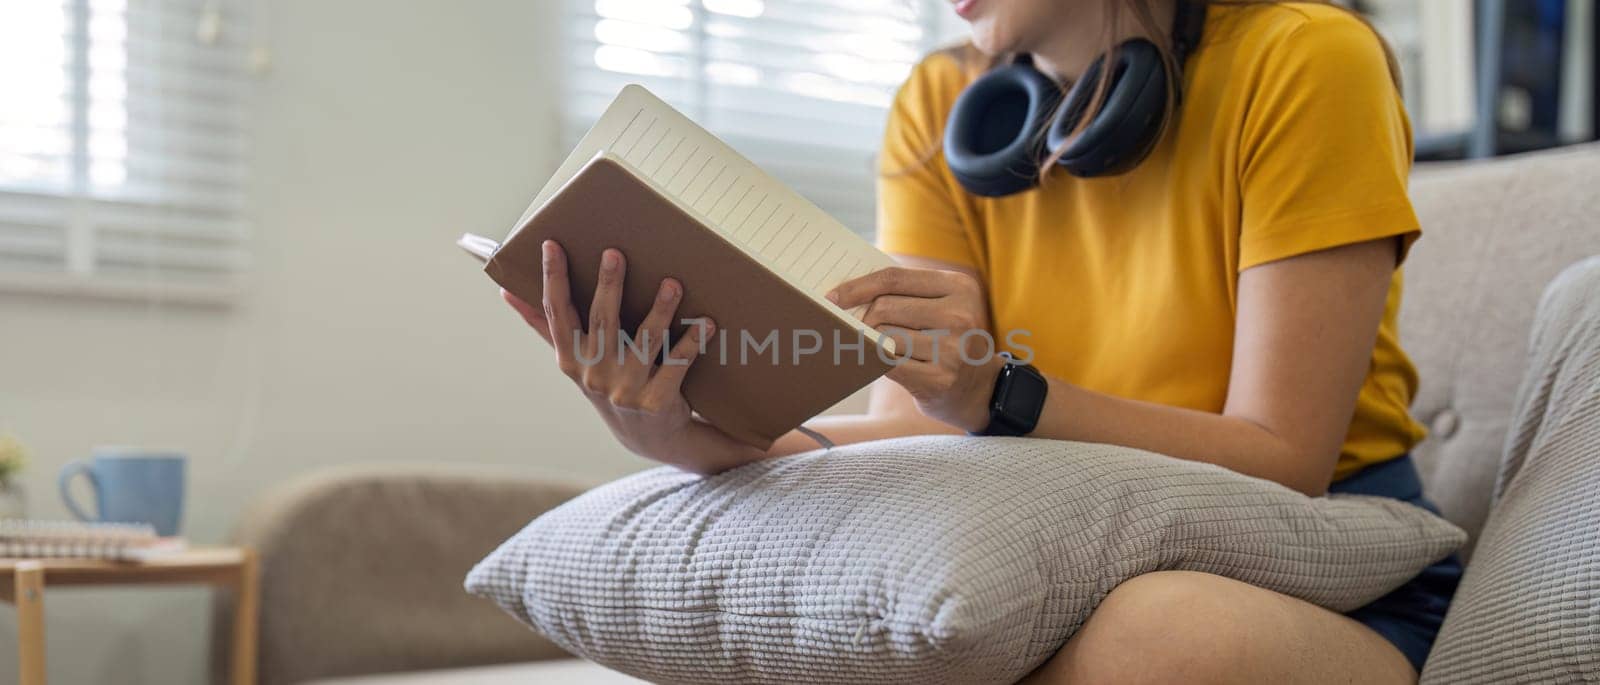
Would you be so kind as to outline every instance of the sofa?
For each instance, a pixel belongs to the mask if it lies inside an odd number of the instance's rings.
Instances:
[[[411,467],[378,464],[320,472],[271,491],[252,505],[237,528],[236,542],[256,547],[262,558],[259,671],[262,683],[408,683],[416,685],[507,682],[628,683],[636,680],[569,657],[486,601],[464,594],[460,581],[474,563],[533,517],[582,491],[580,484],[533,481],[509,472],[459,466]],[[1400,334],[1423,379],[1412,409],[1431,433],[1415,452],[1429,494],[1446,516],[1474,536],[1462,555],[1469,566],[1463,592],[1475,591],[1473,557],[1493,552],[1512,559],[1517,551],[1473,548],[1505,499],[1494,499],[1535,313],[1546,286],[1565,268],[1600,251],[1600,195],[1592,190],[1600,172],[1600,145],[1585,145],[1488,161],[1420,166],[1412,180],[1412,196],[1426,233],[1407,260]],[[1594,288],[1600,298],[1600,262],[1593,262],[1586,280],[1568,278],[1566,287]],[[1482,630],[1451,630],[1451,616],[1441,642],[1490,639]],[[1519,517],[1545,506],[1544,514],[1559,516],[1558,503],[1520,502]],[[1495,545],[1532,545],[1528,539],[1502,534],[1491,539]],[[215,611],[223,620],[231,609],[222,597]],[[1548,647],[1533,639],[1529,659]],[[1467,642],[1450,648],[1471,651]]]

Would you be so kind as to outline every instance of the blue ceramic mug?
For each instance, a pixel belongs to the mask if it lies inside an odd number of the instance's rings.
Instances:
[[[146,523],[153,525],[160,536],[172,536],[177,534],[181,518],[185,487],[186,458],[179,454],[114,450],[97,451],[90,460],[75,460],[62,467],[58,483],[61,496],[66,506],[80,521]],[[94,492],[96,516],[88,515],[74,500],[69,489],[70,482],[80,474],[87,477]]]

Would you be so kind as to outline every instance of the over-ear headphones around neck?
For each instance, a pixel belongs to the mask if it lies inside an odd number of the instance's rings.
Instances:
[[[1157,46],[1140,37],[1121,43],[1113,53],[1115,61],[1107,68],[1105,54],[1095,60],[1062,99],[1061,87],[1032,65],[1031,57],[1024,55],[979,77],[961,93],[949,114],[943,140],[945,160],[957,180],[968,191],[984,197],[999,197],[1025,191],[1037,184],[1041,165],[1053,151],[1060,150],[1059,164],[1076,177],[1112,176],[1133,169],[1147,156],[1159,138],[1168,110],[1168,80],[1179,83],[1178,75],[1170,74]],[[1174,59],[1180,67],[1198,42],[1203,28],[1205,7],[1189,0],[1178,0],[1173,27]],[[1103,78],[1108,79],[1101,108],[1076,136],[1072,137]]]

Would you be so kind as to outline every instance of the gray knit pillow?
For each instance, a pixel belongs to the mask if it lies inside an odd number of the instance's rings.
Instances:
[[[1420,680],[1426,685],[1600,682],[1600,495],[1600,297],[1600,256],[1568,268],[1552,283],[1540,304],[1533,328],[1527,372],[1520,386],[1492,510]]]
[[[1153,570],[1184,569],[1225,575],[1341,610],[1352,609],[1384,594],[1463,543],[1464,532],[1419,508],[1388,499],[1347,496],[1309,498],[1286,488],[1217,467],[1114,446],[1031,439],[920,437],[861,444],[757,463],[705,479],[663,466],[595,489],[541,516],[478,564],[465,580],[468,591],[486,596],[566,649],[615,669],[653,681],[691,683],[797,682],[862,683],[1012,682],[1056,652],[1108,592],[1125,579]]]

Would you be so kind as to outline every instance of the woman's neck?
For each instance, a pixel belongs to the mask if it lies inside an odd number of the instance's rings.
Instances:
[[[1031,53],[1036,67],[1060,82],[1068,83],[1077,79],[1103,51],[1103,34],[1113,12],[1122,12],[1110,44],[1114,45],[1133,38],[1144,38],[1155,41],[1157,36],[1170,36],[1178,2],[1188,0],[1147,0],[1155,25],[1147,30],[1127,0],[1103,0],[1099,2],[1085,2],[1074,8],[1071,22],[1060,22],[1059,29],[1046,35],[1039,45]]]

